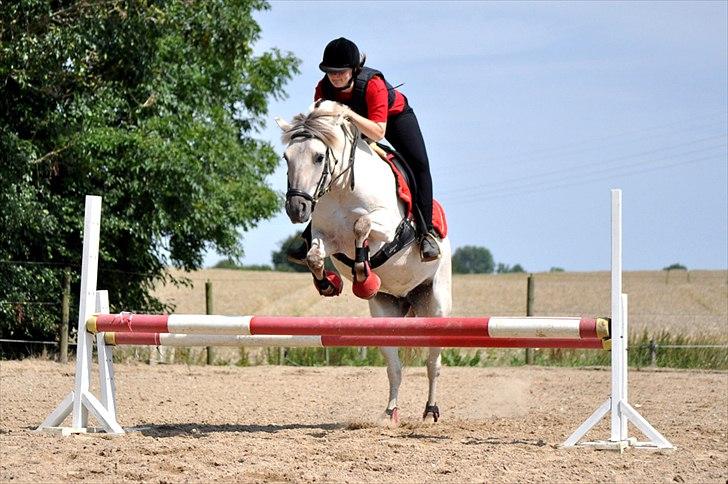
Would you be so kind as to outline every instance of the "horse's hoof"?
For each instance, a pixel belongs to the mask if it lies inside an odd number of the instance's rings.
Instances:
[[[437,422],[439,418],[440,414],[438,406],[436,404],[432,405],[427,405],[427,403],[424,411],[423,414],[423,420],[427,419],[428,415],[432,416],[434,422]]]
[[[392,409],[387,409],[386,408],[385,413],[389,418],[389,422],[391,426],[395,427],[399,426],[400,422],[399,412],[398,411],[398,407],[396,407]]]
[[[343,282],[337,273],[330,271],[325,271],[323,280],[319,281],[314,278],[314,284],[320,295],[327,297],[337,296],[341,294],[343,287]]]
[[[357,297],[368,300],[377,294],[381,286],[381,280],[377,274],[370,270],[368,275],[364,281],[355,280],[352,287],[354,293]]]

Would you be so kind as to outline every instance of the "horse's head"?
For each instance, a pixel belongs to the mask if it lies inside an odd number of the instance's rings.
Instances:
[[[333,152],[339,153],[345,142],[345,131],[339,128],[344,122],[340,104],[330,101],[316,102],[309,112],[296,115],[290,123],[276,117],[276,122],[283,131],[282,141],[286,148],[283,156],[287,163],[288,171],[288,190],[286,196],[286,212],[293,223],[300,223],[308,221],[317,201],[328,189],[334,175],[339,158]]]

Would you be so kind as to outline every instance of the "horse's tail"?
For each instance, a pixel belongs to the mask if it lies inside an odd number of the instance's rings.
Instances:
[[[424,362],[426,362],[427,354],[427,350],[424,348],[409,347],[401,348],[401,360],[405,366],[409,366],[420,365]],[[411,307],[405,316],[406,317],[413,317],[416,315]]]

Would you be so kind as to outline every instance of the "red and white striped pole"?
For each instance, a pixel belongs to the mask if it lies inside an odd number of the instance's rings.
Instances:
[[[121,313],[116,315],[101,314],[90,317],[86,326],[89,332],[197,334],[216,335],[279,335],[405,337],[454,337],[530,339],[561,339],[565,340],[606,339],[610,336],[609,321],[605,318],[554,317],[419,317],[409,318],[387,317],[305,317],[259,316],[169,315],[154,315]]]
[[[478,336],[463,337],[459,336],[382,336],[360,335],[326,335],[322,336],[306,335],[218,335],[129,332],[105,332],[104,336],[106,345],[143,345],[184,347],[201,346],[230,346],[239,347],[252,346],[273,347],[277,346],[290,347],[337,347],[360,346],[385,347],[453,347],[463,348],[467,347],[480,348],[567,348],[590,349],[609,349],[603,340],[595,338],[581,339],[551,338],[498,338]]]

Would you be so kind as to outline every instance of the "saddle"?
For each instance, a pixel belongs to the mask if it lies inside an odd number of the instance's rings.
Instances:
[[[414,220],[416,207],[413,202],[413,193],[416,189],[413,174],[401,155],[389,146],[378,143],[371,143],[369,147],[389,165],[395,178],[396,189],[398,198],[404,203],[406,210],[406,215],[397,227],[394,239],[386,244],[369,259],[370,267],[374,269],[382,265],[392,256],[412,244],[418,238]],[[444,210],[438,201],[433,199],[433,212],[432,216],[433,228],[441,239],[447,236],[447,224]],[[355,261],[342,253],[335,253],[333,257],[353,269]]]
[[[407,210],[407,218],[414,219],[416,207],[413,202],[413,192],[416,191],[416,187],[413,174],[402,155],[389,146],[379,143],[371,143],[370,146],[374,152],[380,156],[384,161],[388,163],[395,177],[397,193],[399,199],[404,202]],[[433,227],[437,234],[441,239],[447,237],[447,224],[444,209],[437,200],[433,199],[433,210],[432,217]]]

